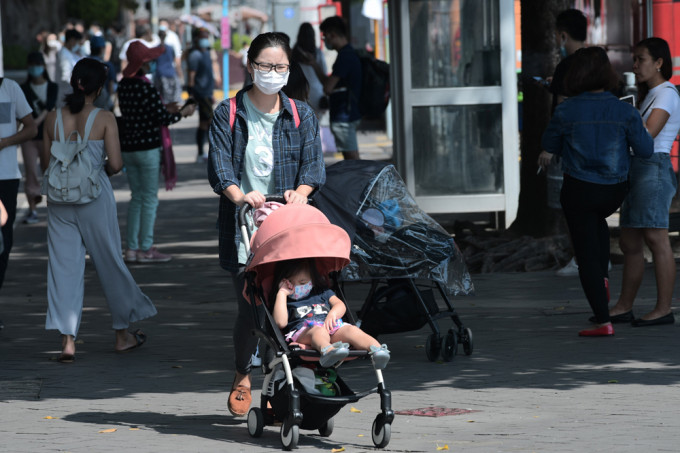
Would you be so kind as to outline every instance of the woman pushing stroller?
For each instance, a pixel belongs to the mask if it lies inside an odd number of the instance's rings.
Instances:
[[[311,346],[322,354],[318,363],[324,368],[333,366],[348,356],[350,346],[357,349],[368,350],[376,369],[384,369],[391,357],[386,345],[380,345],[377,340],[353,325],[344,323],[341,319],[346,310],[345,304],[326,286],[315,265],[312,258],[282,261],[277,263],[274,273],[274,285],[270,299],[273,303],[272,315],[277,325],[286,336],[287,341]]]
[[[265,194],[282,193],[287,204],[306,203],[309,196],[325,182],[325,172],[317,119],[312,109],[305,103],[292,101],[281,90],[288,81],[291,51],[285,34],[272,32],[259,35],[252,41],[248,53],[248,69],[255,83],[240,91],[233,100],[225,100],[216,109],[210,132],[210,146],[208,172],[211,187],[220,196],[219,211],[219,251],[221,267],[231,273],[239,305],[233,335],[236,374],[229,397],[228,408],[234,416],[245,416],[252,401],[250,385],[251,357],[258,340],[250,334],[254,324],[248,303],[240,294],[244,284],[244,268],[247,258],[237,226],[237,212],[245,203],[259,209],[265,201]]]

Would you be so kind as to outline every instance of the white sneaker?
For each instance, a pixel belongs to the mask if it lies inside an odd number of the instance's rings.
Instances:
[[[127,262],[137,262],[137,255],[139,251],[137,250],[130,249],[126,249],[124,253],[124,261]]]
[[[556,275],[561,276],[577,276],[578,274],[578,265],[575,260],[575,258],[572,258],[564,267],[556,271]]]

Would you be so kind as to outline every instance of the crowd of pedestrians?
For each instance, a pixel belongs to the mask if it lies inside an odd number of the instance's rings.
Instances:
[[[58,330],[62,336],[61,362],[73,363],[83,301],[84,265],[87,251],[97,269],[112,317],[116,351],[123,352],[142,346],[147,337],[141,330],[129,331],[129,325],[157,313],[152,301],[136,285],[125,263],[165,263],[173,257],[157,250],[154,235],[161,171],[169,190],[176,179],[168,126],[198,111],[199,125],[196,131],[197,162],[207,161],[208,182],[219,197],[218,221],[219,263],[232,277],[239,310],[234,326],[235,374],[227,406],[233,415],[244,416],[250,407],[252,355],[258,341],[248,333],[253,325],[252,312],[242,293],[246,255],[235,218],[242,205],[263,206],[266,194],[281,193],[287,203],[302,203],[326,181],[319,117],[329,112],[331,135],[345,159],[359,159],[356,131],[361,117],[358,103],[362,90],[361,61],[350,44],[347,26],[341,17],[330,17],[320,25],[325,47],[338,53],[329,75],[310,24],[302,24],[294,47],[286,34],[273,31],[256,36],[242,57],[250,82],[234,98],[215,105],[214,90],[220,82],[210,31],[194,28],[191,43],[185,47],[170,22],[160,21],[158,36],[145,24],[137,25],[134,38],[127,40],[119,25],[105,30],[95,23],[86,30],[81,21],[71,21],[59,34],[43,30],[37,35],[38,50],[28,55],[25,84],[0,79],[1,118],[0,129],[0,222],[3,226],[0,253],[0,291],[7,268],[21,176],[17,159],[17,144],[22,146],[25,168],[24,189],[29,207],[23,222],[38,223],[37,206],[49,192],[46,181],[56,156],[52,149],[75,131],[84,140],[82,156],[94,170],[97,195],[66,204],[47,199],[48,305],[46,328]],[[653,37],[636,45],[634,65],[640,96],[637,108],[621,102],[610,92],[617,82],[604,49],[574,45],[554,79],[556,104],[538,165],[546,166],[555,154],[561,156],[564,179],[561,201],[569,228],[581,283],[593,310],[595,327],[578,332],[583,336],[613,336],[612,322],[631,322],[638,326],[674,323],[670,306],[675,270],[668,240],[668,209],[677,184],[667,155],[679,127],[680,96],[669,80],[673,67],[666,42]],[[624,253],[624,279],[619,302],[609,311],[609,235],[605,219],[623,203],[621,247]],[[635,321],[631,309],[642,277],[642,243],[653,249],[659,294],[656,309]],[[116,205],[108,177],[124,169],[130,189],[124,252],[121,244]],[[612,142],[604,158],[598,144]],[[46,176],[39,185],[38,161]],[[184,88],[189,98],[182,106]],[[631,161],[629,147],[637,154]]]

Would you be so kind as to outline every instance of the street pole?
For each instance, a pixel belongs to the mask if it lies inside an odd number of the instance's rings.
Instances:
[[[186,47],[189,47],[191,42],[191,26],[187,24],[186,23],[185,30],[185,39]],[[184,0],[183,14],[188,15],[192,14],[191,13],[191,0]]]
[[[221,24],[221,43],[223,59],[223,73],[222,77],[223,87],[223,99],[227,99],[229,96],[229,50],[231,47],[231,41],[229,19],[229,0],[223,0]]]
[[[159,30],[158,29],[159,18],[158,17],[158,0],[150,0],[151,11],[150,12],[150,22],[153,35],[157,35]]]

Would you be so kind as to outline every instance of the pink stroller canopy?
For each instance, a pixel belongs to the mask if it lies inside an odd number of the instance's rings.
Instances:
[[[256,283],[261,284],[263,280],[272,275],[276,262],[287,260],[305,258],[314,258],[320,274],[325,276],[334,271],[339,271],[349,263],[351,241],[345,230],[331,223],[321,211],[309,205],[295,204],[288,204],[271,213],[264,221],[251,240],[251,257],[245,271],[253,271],[257,274]]]

